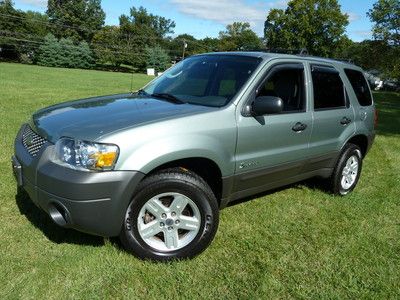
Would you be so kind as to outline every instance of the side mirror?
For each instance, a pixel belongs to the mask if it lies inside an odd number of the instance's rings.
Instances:
[[[283,108],[283,102],[281,98],[273,96],[261,96],[256,98],[252,105],[252,114],[256,116],[260,116],[268,114],[278,114],[282,112]]]

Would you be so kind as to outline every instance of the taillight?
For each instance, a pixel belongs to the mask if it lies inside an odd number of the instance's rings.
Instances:
[[[374,114],[374,126],[376,129],[378,122],[378,111],[375,107]]]

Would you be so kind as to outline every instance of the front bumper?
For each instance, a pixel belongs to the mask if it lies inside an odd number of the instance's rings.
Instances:
[[[138,184],[144,176],[142,172],[130,171],[86,172],[66,168],[54,163],[49,159],[54,146],[47,142],[35,158],[30,155],[23,145],[20,131],[15,141],[15,155],[12,159],[13,170],[18,182],[29,195],[33,202],[50,216],[56,224],[92,234],[103,236],[115,236],[119,234],[124,218],[125,211],[133,195]]]

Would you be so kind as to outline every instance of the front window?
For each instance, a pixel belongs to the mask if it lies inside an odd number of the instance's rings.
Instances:
[[[143,92],[149,95],[158,94],[169,94],[186,103],[209,106],[219,107],[227,105],[242,87],[260,63],[261,59],[253,57],[228,55],[202,55],[188,58],[174,66],[144,88]]]
[[[276,67],[282,69],[273,70],[272,75],[266,80],[258,90],[256,97],[265,96],[273,96],[281,98],[283,102],[283,112],[301,112],[305,110],[305,99],[304,76],[304,71],[302,65],[295,68],[280,66]]]

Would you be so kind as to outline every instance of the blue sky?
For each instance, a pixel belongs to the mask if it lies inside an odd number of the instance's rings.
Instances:
[[[245,21],[249,22],[256,33],[261,36],[263,35],[263,23],[270,8],[285,8],[287,0],[202,0],[102,0],[102,6],[107,15],[106,20],[106,24],[111,25],[118,25],[118,17],[122,14],[129,14],[130,7],[134,6],[138,7],[143,5],[149,12],[169,18],[176,22],[175,35],[186,33],[193,35],[197,38],[212,37],[218,36],[219,31],[223,30],[226,25],[236,21]],[[367,11],[371,8],[375,0],[339,0],[342,7],[342,11],[349,15],[350,24],[347,29],[347,33],[350,38],[355,41],[360,41],[371,37],[371,31],[372,25],[366,15]],[[14,0],[16,8],[27,10],[46,11],[47,0]]]

